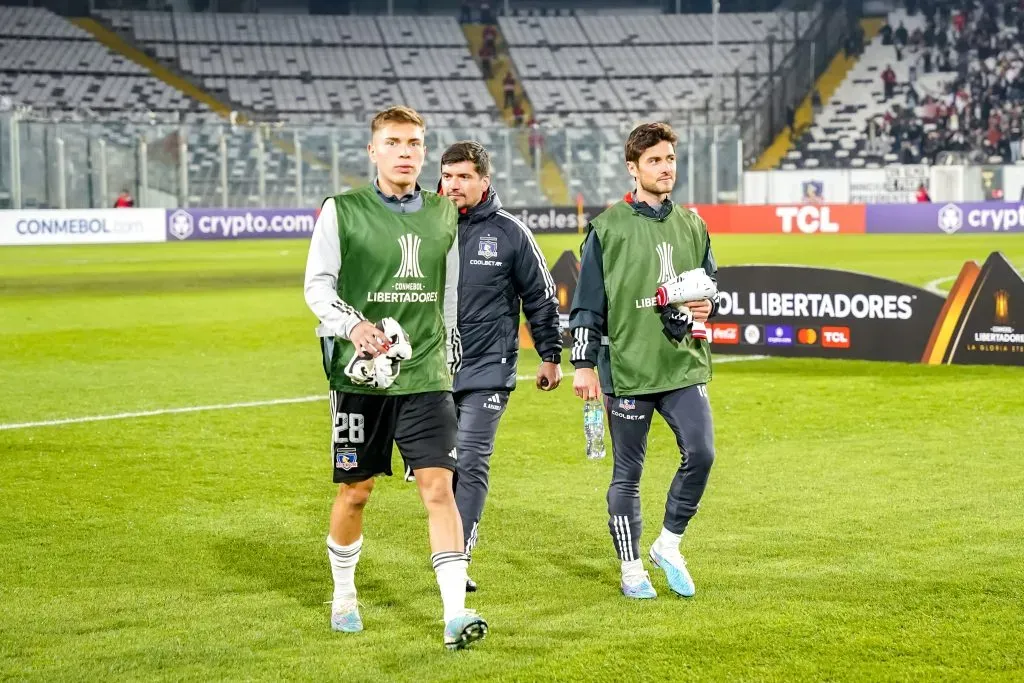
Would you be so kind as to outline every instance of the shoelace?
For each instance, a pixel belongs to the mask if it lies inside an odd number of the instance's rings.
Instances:
[[[650,582],[649,572],[645,571],[643,573],[626,577],[623,577],[623,581],[628,586],[633,587],[637,587],[645,581]]]
[[[675,563],[677,559],[680,565],[686,566],[686,560],[681,554],[678,549],[665,551],[659,548],[655,548],[655,551],[664,558],[673,563]]]
[[[340,607],[347,607],[353,604],[357,609],[363,607],[363,603],[362,603],[357,599],[352,600],[344,600],[340,602]],[[327,604],[332,605],[332,612],[334,611],[333,608],[335,602],[334,598],[333,600],[327,601],[321,604]],[[346,611],[352,611],[350,610],[343,610]]]

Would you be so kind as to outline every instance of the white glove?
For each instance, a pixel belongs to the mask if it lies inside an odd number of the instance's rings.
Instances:
[[[354,353],[351,359],[345,368],[345,374],[354,384],[361,385],[371,385],[374,379],[374,362],[368,355],[359,353]]]
[[[353,383],[381,390],[386,389],[393,385],[399,374],[401,361],[412,358],[412,349],[407,335],[399,323],[392,318],[384,318],[375,326],[384,333],[388,351],[373,359],[366,354],[355,353],[344,371]]]
[[[399,323],[394,318],[384,318],[376,326],[383,332],[389,346],[385,355],[391,359],[400,361],[412,358],[412,351],[409,339],[406,333]]]

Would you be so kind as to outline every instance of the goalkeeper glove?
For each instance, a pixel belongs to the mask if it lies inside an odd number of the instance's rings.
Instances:
[[[365,353],[354,353],[345,370],[345,374],[356,384],[382,390],[391,387],[399,375],[402,360],[407,360],[412,357],[412,349],[407,335],[399,323],[392,318],[383,318],[376,326],[384,335],[387,342],[387,351],[376,358],[371,357]]]

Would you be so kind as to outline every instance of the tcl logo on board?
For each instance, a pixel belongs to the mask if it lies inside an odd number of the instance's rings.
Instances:
[[[721,323],[712,325],[712,339],[713,343],[724,344],[739,344],[740,338],[740,332],[738,324]]]
[[[790,206],[780,206],[775,209],[776,216],[781,220],[781,228],[783,233],[794,233],[794,228],[800,232],[807,234],[814,233],[837,233],[841,230],[839,223],[831,220],[830,213],[830,207],[809,205],[800,207]]]
[[[865,205],[819,204],[795,205],[710,205],[686,206],[689,210],[698,214],[706,223],[711,233],[755,234],[772,234],[865,233]]]
[[[822,327],[822,346],[826,348],[850,348],[850,329],[847,327]]]

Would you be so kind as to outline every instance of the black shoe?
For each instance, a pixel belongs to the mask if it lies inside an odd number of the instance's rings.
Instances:
[[[478,588],[476,582],[471,579],[467,578],[466,587],[466,593],[473,593],[477,592]]]

